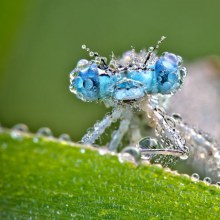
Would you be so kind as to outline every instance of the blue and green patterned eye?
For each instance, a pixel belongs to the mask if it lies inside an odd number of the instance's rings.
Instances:
[[[157,77],[158,87],[158,93],[165,94],[169,94],[174,92],[179,88],[182,83],[181,68],[181,61],[182,61],[181,57],[177,56],[176,55],[171,53],[166,52],[156,61],[155,66],[155,72]]]
[[[78,66],[78,72],[74,74],[76,75],[72,81],[71,86],[75,89],[77,97],[85,101],[94,101],[99,99],[99,85],[98,68],[96,64],[94,63],[85,65],[81,65],[83,61],[85,63],[85,59],[81,61],[79,61]]]

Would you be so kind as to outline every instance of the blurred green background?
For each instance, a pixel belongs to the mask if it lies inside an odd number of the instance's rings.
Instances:
[[[20,0],[14,1],[0,0],[0,31],[0,121],[4,126],[10,127],[17,123],[24,123],[28,125],[31,131],[35,132],[39,127],[46,126],[51,128],[56,136],[61,133],[68,133],[77,141],[97,119],[101,119],[107,110],[102,104],[90,103],[83,103],[68,91],[69,81],[69,73],[74,67],[79,59],[89,57],[85,52],[80,49],[83,42],[92,49],[108,57],[112,50],[118,55],[129,49],[132,44],[137,49],[152,46],[163,35],[168,36],[160,51],[168,50],[182,55],[188,62],[211,54],[220,55],[220,30],[219,26],[220,18],[220,0],[203,1],[151,0],[113,0],[109,1],[103,0],[92,0],[88,1],[78,0]]]

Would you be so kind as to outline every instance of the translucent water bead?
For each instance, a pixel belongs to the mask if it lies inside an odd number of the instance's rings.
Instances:
[[[182,160],[184,160],[188,159],[188,155],[186,154],[184,154],[180,156],[181,161]]]
[[[210,184],[212,183],[212,181],[210,177],[205,177],[203,180],[203,182]]]
[[[220,187],[220,182],[216,182],[216,186]]]
[[[27,125],[23,124],[16,124],[16,125],[12,127],[12,130],[24,132],[28,132],[29,130]]]
[[[53,135],[51,129],[50,129],[46,127],[43,127],[39,129],[36,134],[40,136],[49,137],[53,137]]]
[[[12,127],[11,136],[13,139],[21,141],[22,139],[23,141],[23,136],[21,132],[28,132],[28,127],[24,124],[18,124]]]
[[[199,181],[200,177],[197,173],[193,173],[191,176],[193,180]]]
[[[62,141],[67,142],[71,142],[71,137],[67,134],[62,134],[59,136],[59,140]]]
[[[141,155],[139,149],[135,147],[127,147],[123,149],[122,152],[120,152],[118,156],[119,158],[119,162],[123,163],[125,161],[129,161],[137,163],[135,164],[140,164],[141,160]]]
[[[141,154],[141,158],[144,160],[148,160],[153,156],[149,154],[144,151],[151,149],[154,149],[158,147],[158,143],[156,139],[149,137],[144,137],[146,138],[142,138],[139,142],[139,146]]]

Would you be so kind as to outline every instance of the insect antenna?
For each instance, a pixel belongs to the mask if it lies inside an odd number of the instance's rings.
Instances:
[[[87,51],[88,52],[90,57],[95,57],[95,61],[100,62],[102,62],[102,64],[105,70],[106,69],[108,68],[108,66],[105,61],[105,58],[100,56],[98,53],[99,52],[94,52],[89,49],[91,48],[86,47],[85,43],[83,46],[82,44],[82,49]]]
[[[151,56],[155,50],[159,48],[160,44],[167,38],[164,36],[161,37],[161,38],[157,43],[155,47],[151,47],[147,50],[149,51],[146,57],[144,64],[146,64],[151,57]]]
[[[111,60],[110,61],[110,66],[114,68],[116,71],[120,65],[118,60],[115,55],[113,51],[112,50],[112,54],[110,56]]]

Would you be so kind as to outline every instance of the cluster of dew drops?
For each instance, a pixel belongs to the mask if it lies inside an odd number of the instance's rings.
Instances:
[[[141,157],[139,152],[137,148],[131,147],[127,147],[123,149],[120,153],[116,153],[108,151],[107,148],[103,148],[99,147],[98,149],[99,155],[111,154],[112,155],[117,155],[120,163],[124,163],[124,161],[129,161],[134,163],[137,165],[141,163]],[[35,133],[33,137],[33,141],[34,143],[38,143],[40,138],[42,137],[46,138],[63,143],[71,144],[74,145],[74,142],[72,142],[70,135],[66,134],[67,133],[62,134],[57,138],[54,137],[52,132],[50,128],[46,127],[42,127]],[[17,124],[11,128],[10,131],[10,136],[14,139],[20,141],[22,141],[24,137],[24,134],[30,134],[27,125],[23,124]],[[215,182],[217,183],[213,184],[211,179],[210,177],[206,177],[202,180],[200,180],[200,178],[199,174],[195,173],[191,174],[191,178],[194,182],[198,182],[201,181],[209,185],[214,185],[218,187],[219,189],[220,187],[220,182]],[[86,150],[86,146],[82,146],[80,150],[81,153],[84,154]],[[3,142],[1,145],[2,149],[6,149],[7,147],[7,143]],[[3,128],[0,123],[0,133],[4,133],[4,128]],[[176,173],[176,171],[172,171],[168,168],[169,169],[165,168],[171,172]],[[184,174],[184,176],[189,176]]]
[[[53,134],[50,128],[46,127],[43,127],[39,129],[38,130],[34,135],[33,140],[34,143],[38,143],[40,138],[43,137],[50,139],[58,140],[59,141],[68,143],[72,143],[72,141],[70,135],[66,134],[67,133],[61,134],[58,138],[54,138]],[[27,125],[23,124],[17,124],[10,129],[10,134],[13,139],[20,141],[22,141],[24,137],[24,134],[30,134]],[[1,133],[5,130],[1,127],[1,123],[0,125],[0,133]]]

